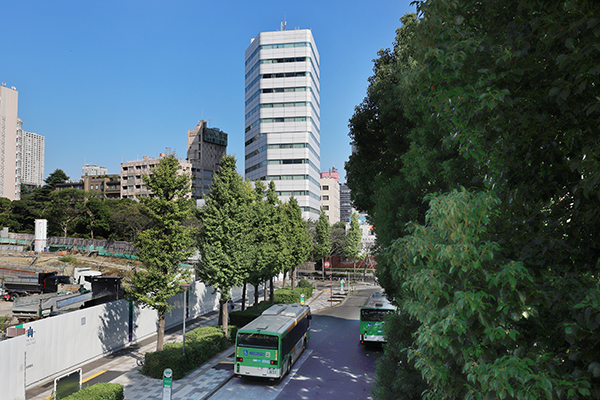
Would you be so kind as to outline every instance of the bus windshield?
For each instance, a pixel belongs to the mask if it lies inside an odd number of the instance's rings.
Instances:
[[[276,336],[256,333],[238,333],[237,338],[237,346],[242,347],[267,348],[266,349],[278,349],[278,337]]]
[[[364,321],[375,322],[384,321],[386,316],[393,311],[389,310],[373,309],[362,309],[361,312],[361,320]]]

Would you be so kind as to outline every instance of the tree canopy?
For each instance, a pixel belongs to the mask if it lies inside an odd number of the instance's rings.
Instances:
[[[236,172],[236,161],[234,157],[227,155],[222,158],[220,170],[215,174],[211,189],[206,198],[206,203],[201,212],[202,226],[199,233],[199,244],[201,260],[197,268],[197,275],[205,283],[211,286],[220,293],[221,311],[224,331],[227,335],[227,307],[223,307],[230,297],[230,289],[236,286],[241,286],[248,277],[252,267],[251,263],[252,257],[247,256],[253,253],[253,240],[251,220],[254,193],[250,184],[243,181],[242,177]]]
[[[174,154],[169,154],[161,159],[150,175],[144,175],[142,179],[153,193],[149,197],[140,198],[144,212],[152,222],[152,226],[141,233],[135,243],[136,255],[143,264],[145,268],[135,270],[130,279],[128,293],[136,304],[156,310],[159,316],[157,346],[157,352],[163,349],[165,316],[172,308],[168,300],[182,290],[181,285],[190,282],[192,270],[181,266],[193,253],[194,249],[193,229],[184,225],[184,221],[190,217],[193,203],[187,196],[191,190],[189,175],[179,173],[180,165]]]
[[[368,213],[375,228],[379,249],[377,273],[385,290],[417,324],[412,327],[414,341],[406,343],[412,364],[426,380],[430,398],[565,398],[600,397],[600,366],[595,356],[600,338],[600,292],[597,280],[600,244],[595,233],[600,226],[600,192],[598,169],[600,117],[599,67],[600,7],[591,0],[551,3],[532,1],[427,0],[415,2],[419,15],[404,15],[392,50],[380,50],[366,96],[350,121],[350,134],[357,148],[346,168],[355,206]]]

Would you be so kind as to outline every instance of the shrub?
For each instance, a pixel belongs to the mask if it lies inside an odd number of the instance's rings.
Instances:
[[[124,390],[122,384],[110,383],[100,383],[86,387],[79,391],[71,395],[61,399],[62,400],[124,400]]]
[[[309,281],[305,279],[301,279],[298,283],[297,287],[300,288],[313,288],[313,286]]]
[[[305,300],[308,300],[312,295],[313,290],[312,285],[309,287],[298,287],[291,291],[291,287],[287,287],[276,290],[274,294],[274,300],[276,304],[286,304],[301,303],[301,294],[305,294]]]
[[[221,328],[211,326],[198,328],[186,334],[186,354],[183,355],[182,343],[166,343],[161,352],[149,352],[145,354],[144,364],[141,371],[143,375],[158,379],[162,378],[164,369],[169,368],[173,371],[173,379],[180,379],[231,345],[231,342],[227,340]],[[231,338],[234,338],[238,328],[230,327],[229,332]]]
[[[75,263],[77,262],[77,258],[75,256],[69,255],[65,255],[67,256],[63,256],[58,259],[62,262],[67,263]]]
[[[263,302],[258,302],[258,311],[256,314],[254,311],[254,307],[252,306],[243,311],[234,311],[229,313],[230,321],[231,324],[240,327],[244,326],[253,320],[261,314],[267,309],[273,305],[269,302]]]

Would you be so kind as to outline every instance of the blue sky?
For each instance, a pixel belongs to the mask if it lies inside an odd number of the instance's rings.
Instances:
[[[19,117],[23,119],[24,130],[46,136],[45,177],[59,167],[73,179],[79,179],[83,163],[106,166],[109,173],[119,173],[120,163],[146,156],[155,157],[168,148],[182,158],[186,157],[186,134],[201,118],[229,134],[228,154],[236,156],[240,175],[244,168],[244,51],[258,32],[278,30],[285,14],[288,29],[312,29],[321,59],[321,170],[325,171],[334,166],[340,171],[341,181],[345,181],[344,163],[350,155],[348,121],[357,105],[363,100],[378,50],[392,46],[401,15],[416,11],[410,0],[278,1],[107,0],[103,1],[21,0],[3,2],[1,14],[3,38],[0,53],[0,81],[19,91]]]

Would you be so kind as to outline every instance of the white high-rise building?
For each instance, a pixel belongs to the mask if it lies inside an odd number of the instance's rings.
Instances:
[[[0,197],[4,197],[13,200],[20,200],[21,172],[21,155],[22,139],[19,135],[18,108],[18,92],[15,87],[8,88],[4,82],[0,87]]]
[[[319,54],[310,29],[285,30],[282,24],[282,31],[260,32],[245,51],[245,178],[252,180],[274,181],[280,199],[285,202],[292,196],[296,197],[304,218],[317,220],[320,212],[320,80]]]
[[[21,153],[21,179],[22,183],[31,187],[39,187],[44,185],[45,151],[45,137],[34,133],[22,130],[22,123],[19,118],[19,127],[21,135],[22,144]],[[19,161],[17,161],[17,165],[19,165]]]

